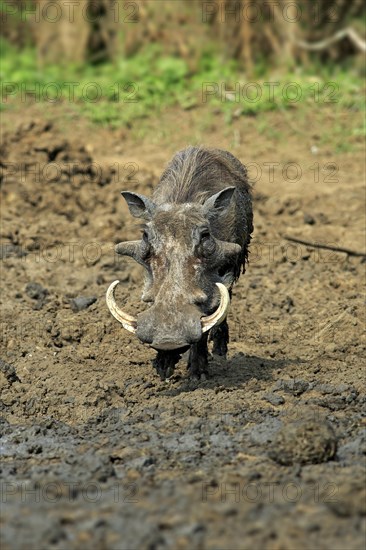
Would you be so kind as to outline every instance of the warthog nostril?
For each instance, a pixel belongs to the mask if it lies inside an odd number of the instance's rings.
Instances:
[[[153,343],[154,337],[154,329],[153,324],[148,320],[144,314],[140,314],[138,320],[137,326],[136,335],[142,343],[149,344]]]
[[[154,339],[150,337],[146,337],[140,336],[137,334],[138,338],[140,339],[142,343],[149,344],[149,345],[152,344],[153,340]]]

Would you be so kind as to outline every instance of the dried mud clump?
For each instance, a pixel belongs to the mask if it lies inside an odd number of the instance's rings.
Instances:
[[[279,430],[272,444],[269,454],[270,458],[282,465],[303,464],[314,464],[328,461],[334,457],[337,449],[337,440],[334,432],[331,426],[327,423],[320,423],[313,420],[304,420],[288,424]]]

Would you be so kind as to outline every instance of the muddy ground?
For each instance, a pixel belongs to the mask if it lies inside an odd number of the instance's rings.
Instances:
[[[363,143],[350,131],[360,113],[320,109],[291,121],[276,112],[250,118],[238,118],[229,126],[209,107],[184,112],[168,110],[154,127],[153,121],[144,122],[144,131],[96,129],[66,107],[32,106],[3,113],[1,261],[1,402],[2,550],[11,549],[247,549],[362,549],[365,542],[365,379],[364,300],[361,287],[364,278],[365,258],[292,244],[284,236],[335,244],[364,253],[364,178]],[[136,238],[139,231],[119,195],[124,188],[149,194],[164,166],[176,150],[197,142],[229,149],[250,167],[254,183],[255,230],[250,266],[235,288],[229,319],[231,338],[228,360],[210,358],[208,381],[189,381],[183,359],[170,380],[162,383],[150,364],[155,353],[137,341],[112,318],[105,304],[105,291],[112,280],[121,280],[118,299],[131,314],[140,311],[141,269],[128,259],[115,257],[112,246],[123,239]],[[346,147],[340,147],[331,133],[335,122],[343,124]]]

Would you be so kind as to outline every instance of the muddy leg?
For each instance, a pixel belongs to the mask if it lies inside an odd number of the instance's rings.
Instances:
[[[207,333],[202,336],[201,340],[197,343],[192,345],[190,350],[188,362],[187,366],[189,371],[190,376],[198,379],[202,378],[203,379],[207,378],[208,374],[208,361],[207,338]]]
[[[178,362],[181,356],[177,351],[174,350],[170,351],[158,351],[157,355],[153,361],[153,365],[157,372],[160,376],[162,380],[169,378],[174,372],[174,367]]]
[[[228,349],[229,335],[229,328],[226,319],[219,326],[213,327],[211,331],[210,338],[213,342],[213,348],[212,353],[216,355],[223,356],[225,359],[227,354]]]

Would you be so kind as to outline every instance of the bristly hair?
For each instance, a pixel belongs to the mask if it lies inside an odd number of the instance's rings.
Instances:
[[[247,169],[232,155],[226,151],[189,146],[175,155],[161,176],[160,182],[154,194],[154,199],[158,202],[182,203],[187,202],[203,202],[210,196],[222,188],[221,182],[230,179],[241,191],[250,192],[250,187],[248,183]]]

